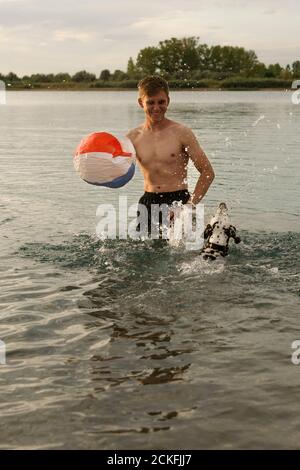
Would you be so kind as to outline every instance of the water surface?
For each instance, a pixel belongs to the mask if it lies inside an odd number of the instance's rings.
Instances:
[[[144,190],[140,172],[127,186],[119,190],[93,187],[81,181],[73,170],[72,153],[81,137],[93,131],[125,132],[141,122],[143,115],[137,106],[135,92],[9,92],[6,106],[0,106],[0,239],[0,337],[7,345],[7,365],[0,365],[1,417],[2,430],[0,448],[83,449],[298,448],[299,415],[299,368],[291,362],[291,342],[300,338],[299,317],[299,169],[299,138],[300,108],[292,104],[290,92],[177,92],[172,94],[169,117],[184,123],[192,128],[214,166],[216,178],[205,199],[206,218],[210,215],[221,200],[227,202],[234,223],[238,229],[243,243],[232,247],[227,260],[215,263],[204,262],[196,253],[155,243],[124,240],[101,241],[95,238],[97,205],[101,203],[116,203],[120,194],[127,195],[129,203],[135,203]],[[197,180],[197,171],[190,167],[189,182],[191,189]]]

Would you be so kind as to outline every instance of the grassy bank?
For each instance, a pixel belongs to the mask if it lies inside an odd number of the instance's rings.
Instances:
[[[280,89],[291,89],[292,79],[260,78],[242,78],[238,77],[221,80],[206,79],[200,80],[169,80],[169,85],[171,90],[194,89],[205,89],[244,90]],[[137,89],[138,80],[108,81],[96,80],[92,82],[79,82],[39,83],[31,83],[19,81],[14,83],[6,84],[8,90],[68,90],[79,91],[103,89],[120,90],[133,90]]]

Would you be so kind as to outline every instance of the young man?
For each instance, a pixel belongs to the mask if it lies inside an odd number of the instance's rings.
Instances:
[[[151,204],[166,204],[170,207],[175,201],[194,206],[202,200],[214,178],[214,172],[210,163],[192,131],[183,125],[165,117],[170,100],[168,84],[161,76],[149,76],[138,82],[139,95],[138,102],[145,114],[145,122],[129,132],[128,136],[136,149],[137,159],[144,177],[144,194],[138,202],[148,209],[148,232],[150,232],[151,222]],[[191,196],[188,191],[187,180],[187,169],[189,157],[201,175]]]

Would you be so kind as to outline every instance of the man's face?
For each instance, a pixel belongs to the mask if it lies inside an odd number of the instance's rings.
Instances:
[[[163,120],[169,104],[169,98],[164,91],[160,91],[156,94],[151,96],[144,95],[138,99],[139,104],[144,110],[146,116],[150,118],[152,122],[159,122]]]

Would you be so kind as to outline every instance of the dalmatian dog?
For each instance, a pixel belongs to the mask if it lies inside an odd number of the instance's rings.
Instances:
[[[236,228],[232,225],[231,225],[227,207],[225,203],[220,203],[220,204],[215,214],[210,221],[210,222],[206,227],[204,233],[204,240],[205,238],[204,246],[201,253],[204,259],[209,260],[215,260],[220,256],[225,257],[228,253],[230,237],[237,243],[240,243],[241,239],[236,234]]]

